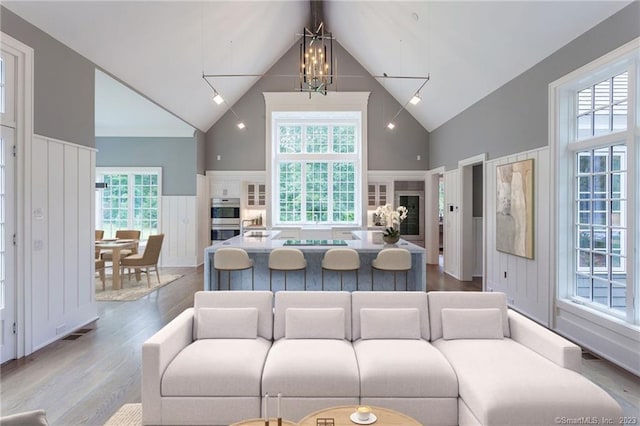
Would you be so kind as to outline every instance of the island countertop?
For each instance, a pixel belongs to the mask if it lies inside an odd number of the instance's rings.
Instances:
[[[303,242],[295,245],[286,245],[286,247],[297,248],[303,252],[307,261],[307,284],[302,288],[302,284],[290,285],[289,289],[307,290],[336,289],[332,287],[323,286],[321,280],[321,263],[324,253],[331,248],[352,248],[360,254],[361,266],[360,271],[360,283],[367,283],[366,288],[363,284],[356,288],[352,285],[353,289],[364,289],[389,290],[388,286],[389,276],[376,278],[374,287],[370,263],[382,249],[394,247],[406,249],[411,253],[412,266],[405,289],[426,291],[426,252],[424,248],[405,240],[401,239],[395,244],[385,244],[382,239],[382,231],[349,230],[351,239],[338,240],[340,244],[332,244],[333,240],[322,240],[321,244],[307,244]],[[254,261],[255,276],[252,283],[250,271],[234,273],[234,284],[230,286],[234,289],[263,289],[273,290],[275,286],[271,284],[268,262],[268,257],[272,250],[283,247],[290,238],[280,238],[280,230],[251,230],[240,235],[205,248],[204,290],[219,290],[224,286],[220,286],[213,263],[214,252],[221,248],[239,248],[245,250]],[[281,277],[277,279],[280,287]]]
[[[293,245],[288,247],[298,248],[304,252],[322,251],[323,252],[333,247],[345,247],[352,248],[359,252],[378,252],[386,247],[397,247],[406,249],[413,253],[425,253],[424,248],[410,242],[400,239],[397,244],[389,245],[385,245],[381,237],[382,231],[351,231],[354,239],[339,240],[345,242],[347,246],[343,245],[321,244],[323,245]],[[205,254],[209,254],[214,252],[219,248],[225,247],[230,248],[240,248],[245,250],[250,253],[269,252],[276,248],[284,247],[286,241],[292,239],[279,239],[280,231],[274,230],[262,230],[260,231],[247,231],[244,235],[240,235],[224,241],[219,242],[205,249]]]

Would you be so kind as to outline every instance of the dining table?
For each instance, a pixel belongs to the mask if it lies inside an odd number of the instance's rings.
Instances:
[[[113,290],[121,290],[120,267],[121,250],[136,248],[138,245],[139,241],[135,239],[104,239],[102,240],[96,240],[95,245],[96,249],[111,251],[112,255],[112,286]]]

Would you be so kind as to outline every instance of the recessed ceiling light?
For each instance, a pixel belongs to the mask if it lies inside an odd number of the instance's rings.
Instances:
[[[243,122],[239,122],[238,121],[237,126],[239,129],[243,129],[245,128],[245,124]]]
[[[387,126],[388,129],[391,130],[395,128],[395,124],[393,122],[389,122]]]
[[[413,105],[417,105],[421,100],[421,99],[418,93],[416,93],[410,100],[409,102]]]
[[[224,100],[221,95],[216,92],[215,91],[215,96],[213,97],[213,101],[217,104],[219,105],[223,103],[224,101]]]

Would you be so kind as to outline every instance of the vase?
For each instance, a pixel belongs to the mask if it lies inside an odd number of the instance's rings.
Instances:
[[[394,244],[398,242],[400,238],[400,235],[398,234],[396,235],[383,235],[383,239],[385,243],[390,244]]]

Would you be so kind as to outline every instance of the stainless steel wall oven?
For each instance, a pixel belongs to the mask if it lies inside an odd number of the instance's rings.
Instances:
[[[228,239],[240,234],[240,209],[241,204],[239,198],[213,198],[211,204],[211,243]]]

